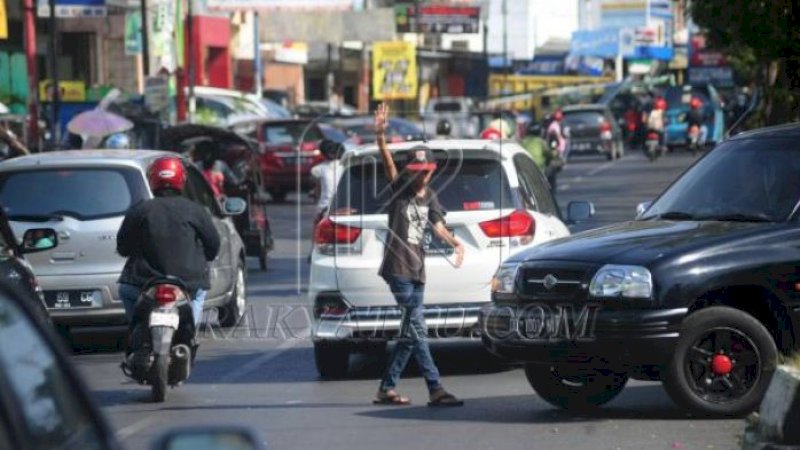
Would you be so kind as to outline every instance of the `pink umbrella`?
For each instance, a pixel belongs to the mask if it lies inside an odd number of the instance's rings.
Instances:
[[[133,123],[121,116],[102,109],[94,109],[76,115],[67,125],[68,132],[86,137],[103,137],[108,135],[127,131],[133,128]]]

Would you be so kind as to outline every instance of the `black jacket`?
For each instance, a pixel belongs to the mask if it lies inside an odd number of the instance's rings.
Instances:
[[[198,289],[210,289],[207,263],[216,257],[220,248],[220,238],[209,214],[203,207],[185,198],[177,196],[160,197],[140,203],[129,210],[117,235],[117,250],[120,256],[129,257],[118,282],[141,287],[150,279],[167,275],[179,277],[192,293]]]

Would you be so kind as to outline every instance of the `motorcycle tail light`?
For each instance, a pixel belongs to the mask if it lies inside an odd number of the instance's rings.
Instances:
[[[163,306],[170,305],[184,298],[184,294],[180,288],[176,286],[167,284],[163,284],[156,286],[150,290],[149,294],[159,305]]]

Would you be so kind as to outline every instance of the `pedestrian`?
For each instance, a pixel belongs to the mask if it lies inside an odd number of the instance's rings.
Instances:
[[[431,355],[428,343],[423,304],[425,281],[425,252],[423,246],[425,231],[429,229],[445,242],[454,248],[453,267],[461,267],[464,255],[464,246],[459,240],[449,233],[445,226],[444,211],[435,192],[428,186],[437,165],[430,148],[422,147],[411,148],[406,155],[407,160],[403,171],[399,173],[385,140],[389,109],[385,104],[380,104],[375,115],[375,124],[377,140],[384,166],[384,170],[393,194],[386,210],[389,216],[389,230],[379,274],[388,284],[395,299],[403,314],[398,340],[376,396],[374,403],[388,405],[410,405],[410,399],[398,393],[396,389],[397,383],[411,356],[415,357],[425,379],[429,393],[429,406],[460,406],[464,403],[445,390],[440,381],[440,375]]]
[[[340,159],[345,151],[343,144],[327,139],[324,139],[320,142],[319,149],[325,160],[313,167],[310,172],[311,176],[315,179],[315,186],[311,195],[317,199],[316,212],[314,216],[312,232],[312,252],[315,239],[315,235],[314,231],[317,225],[325,216],[333,203],[337,185],[343,169]],[[310,265],[312,256],[310,252],[307,260]]]

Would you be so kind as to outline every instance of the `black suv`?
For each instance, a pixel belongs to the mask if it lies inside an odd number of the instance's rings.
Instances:
[[[493,304],[482,315],[482,341],[492,352],[512,360],[526,361],[526,373],[531,386],[544,400],[563,408],[593,407],[607,402],[620,393],[629,378],[662,381],[674,401],[699,415],[742,415],[754,409],[762,399],[779,356],[800,349],[800,125],[755,130],[726,141],[690,168],[633,221],[586,232],[528,250],[505,261],[493,281]]]

